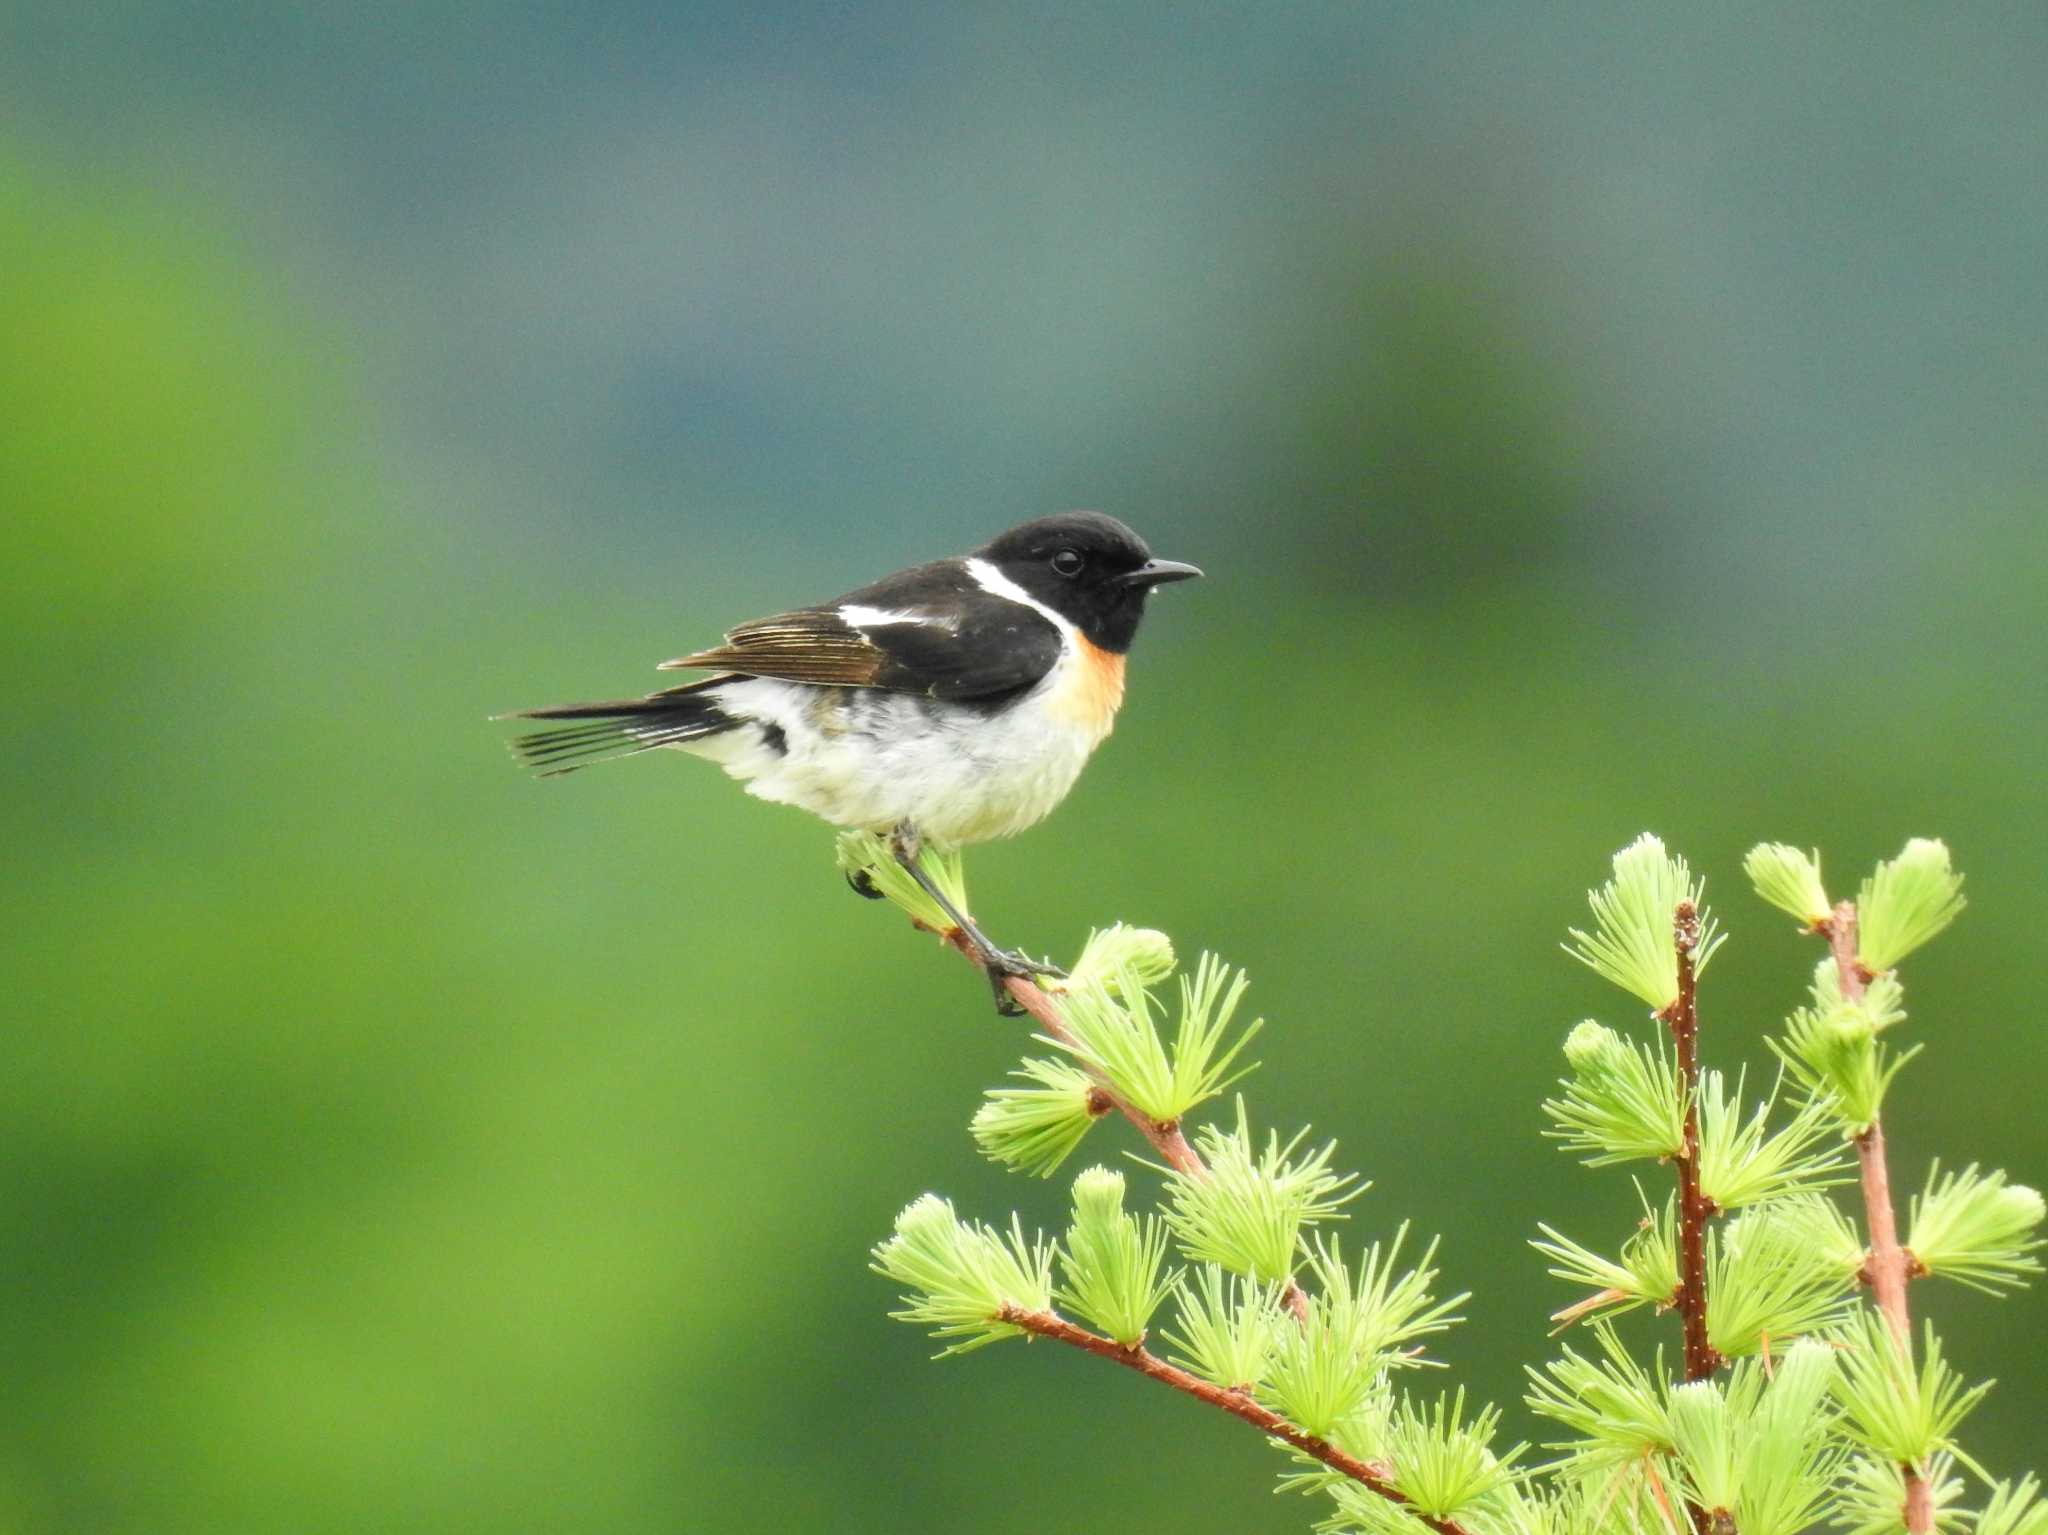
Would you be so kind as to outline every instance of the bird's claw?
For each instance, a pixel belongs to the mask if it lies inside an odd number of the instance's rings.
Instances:
[[[1004,950],[989,948],[981,952],[980,961],[991,985],[999,1015],[1010,1017],[1021,1016],[1026,1011],[1009,992],[1007,982],[1013,978],[1035,981],[1042,977],[1065,979],[1067,972],[1048,961],[1034,960],[1020,950]]]

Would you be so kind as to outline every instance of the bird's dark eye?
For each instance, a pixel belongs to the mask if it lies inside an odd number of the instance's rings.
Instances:
[[[1052,555],[1051,564],[1054,571],[1063,577],[1070,578],[1079,575],[1085,564],[1085,557],[1078,551],[1071,548],[1062,548]]]

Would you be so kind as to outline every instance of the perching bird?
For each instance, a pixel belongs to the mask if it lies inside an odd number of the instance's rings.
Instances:
[[[1099,513],[1073,512],[1025,522],[966,555],[911,567],[834,600],[739,625],[717,646],[662,663],[660,669],[702,669],[717,675],[641,698],[519,711],[516,717],[584,722],[515,739],[516,753],[547,776],[664,746],[714,760],[758,798],[803,807],[836,827],[887,834],[892,853],[963,931],[1002,999],[1002,977],[1049,970],[993,944],[933,886],[917,860],[923,843],[947,849],[1017,834],[1046,817],[1068,793],[1090,754],[1110,732],[1125,689],[1125,661],[1153,587],[1202,574],[1194,565],[1152,558],[1145,542],[1123,523]]]

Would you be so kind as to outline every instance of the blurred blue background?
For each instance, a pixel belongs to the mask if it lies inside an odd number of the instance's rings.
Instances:
[[[319,7],[74,1],[0,16],[0,502],[7,514],[5,821],[0,1530],[753,1530],[1301,1529],[1312,1507],[1270,1498],[1271,1454],[1240,1426],[1043,1348],[930,1365],[864,1255],[908,1198],[936,1186],[974,1212],[1060,1221],[1060,1192],[980,1164],[963,1125],[1024,1044],[961,965],[843,890],[824,829],[666,757],[536,786],[503,758],[488,712],[655,685],[649,665],[760,611],[821,597],[1048,510],[1099,506],[1211,574],[1155,604],[1119,732],[1052,822],[970,859],[978,912],[1007,940],[1070,954],[1091,923],[1139,920],[1249,966],[1268,1027],[1250,1100],[1261,1123],[1312,1124],[1375,1183],[1353,1225],[1442,1230],[1448,1282],[1477,1292],[1441,1357],[1526,1436],[1519,1381],[1564,1293],[1524,1244],[1539,1219],[1607,1243],[1636,1209],[1626,1177],[1577,1170],[1537,1135],[1566,1028],[1632,1010],[1556,949],[1611,852],[1647,826],[1692,856],[1733,935],[1704,998],[1709,1059],[1750,1066],[1817,955],[1742,888],[1739,854],[1763,836],[1823,847],[1838,890],[1913,833],[1946,836],[1969,875],[1972,910],[1907,973],[1918,1061],[1888,1115],[1898,1183],[1917,1188],[1930,1153],[2048,1178],[2041,1100],[2048,433],[2048,16],[2038,7],[540,5]],[[2029,1465],[2048,1404],[2043,1297],[1920,1291],[1965,1371],[2002,1377],[1966,1442],[1999,1472]]]

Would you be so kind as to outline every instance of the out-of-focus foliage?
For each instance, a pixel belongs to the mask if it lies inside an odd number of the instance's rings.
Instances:
[[[1476,1399],[1504,1401],[1557,1289],[1522,1240],[1538,1217],[1583,1233],[1633,1216],[1542,1146],[1532,1105],[1600,986],[1554,951],[1575,876],[1644,824],[1686,848],[1725,904],[1758,827],[1865,868],[1907,827],[1938,827],[1970,874],[1970,918],[1913,962],[1958,1044],[1927,1053],[1885,1113],[1891,1144],[2044,1177],[2035,986],[2048,893],[2042,416],[2040,29],[1953,17],[1586,26],[1340,14],[1069,17],[532,12],[513,25],[428,6],[388,29],[348,11],[31,7],[0,53],[0,503],[8,533],[0,1114],[0,1528],[39,1531],[1041,1529],[1049,1493],[1093,1524],[1270,1525],[1261,1445],[1051,1355],[932,1371],[885,1320],[867,1245],[935,1165],[966,1209],[1044,1195],[1031,1224],[1064,1223],[1063,1184],[1020,1192],[976,1158],[958,1114],[1023,1048],[964,965],[843,891],[824,829],[748,801],[703,764],[658,759],[533,785],[502,760],[486,713],[656,682],[647,665],[760,610],[825,594],[1056,505],[1102,504],[1211,576],[1159,599],[1118,731],[1063,811],[1023,842],[969,855],[976,909],[1002,941],[1062,954],[1117,916],[1229,953],[1259,979],[1262,1106],[1337,1139],[1376,1185],[1363,1202],[1448,1233],[1439,1264],[1474,1294],[1445,1362]],[[1948,1358],[2001,1384],[1971,1416],[1971,1450],[1995,1470],[2026,1463],[2048,1401],[2040,1297],[1957,1294],[1941,1320]],[[1713,1038],[1762,1038],[1802,941],[1781,918],[1716,959]]]

